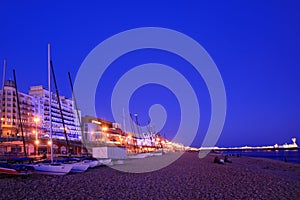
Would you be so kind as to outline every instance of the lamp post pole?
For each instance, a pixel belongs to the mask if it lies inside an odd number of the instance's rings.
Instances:
[[[102,133],[106,134],[105,135],[105,141],[104,141],[107,146],[108,137],[107,134],[108,134],[107,131],[108,131],[108,127],[104,126],[102,128]]]
[[[35,134],[36,134],[35,138],[36,148],[36,156],[38,153],[38,146],[39,142],[38,138],[37,123],[39,122],[39,118],[37,116],[36,118],[35,116],[34,121],[36,124]]]

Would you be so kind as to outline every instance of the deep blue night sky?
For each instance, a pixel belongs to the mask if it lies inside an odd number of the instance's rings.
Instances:
[[[89,52],[101,42],[113,35],[129,29],[151,26],[169,28],[183,33],[191,37],[203,46],[214,60],[222,76],[226,90],[227,98],[227,116],[224,128],[217,145],[222,146],[267,145],[290,143],[290,137],[296,137],[300,140],[300,7],[299,1],[217,1],[207,3],[196,1],[185,3],[170,3],[158,1],[114,2],[106,3],[95,1],[89,4],[72,1],[51,1],[44,3],[37,1],[20,2],[10,1],[1,1],[0,24],[0,60],[7,59],[7,79],[12,79],[12,69],[16,69],[20,91],[27,92],[30,85],[47,85],[47,44],[51,42],[52,50],[52,57],[61,93],[70,98],[71,94],[66,73],[70,71],[74,80],[78,69]],[[116,60],[108,70],[102,81],[104,85],[99,85],[96,96],[98,116],[112,121],[112,116],[110,112],[110,96],[113,86],[120,75],[138,64],[153,62],[164,63],[178,70],[191,82],[199,100],[201,109],[201,119],[199,131],[193,145],[199,146],[208,127],[210,116],[210,101],[207,89],[201,77],[195,74],[185,61],[168,52],[149,50],[143,50],[130,53]],[[177,116],[179,111],[178,103],[173,94],[166,88],[156,85],[147,85],[136,91],[131,100],[131,112],[139,114],[141,123],[145,124],[148,120],[147,112],[150,105],[157,103],[164,105],[170,117],[163,131],[168,138],[172,138],[172,132],[176,132],[180,120]]]

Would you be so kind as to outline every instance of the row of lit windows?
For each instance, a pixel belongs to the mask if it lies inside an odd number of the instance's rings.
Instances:
[[[6,90],[5,92],[5,89],[3,93],[5,96],[5,94],[9,95],[13,95],[11,94],[16,95],[15,91],[10,90]]]

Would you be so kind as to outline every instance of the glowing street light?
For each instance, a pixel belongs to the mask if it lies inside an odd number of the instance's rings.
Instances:
[[[35,129],[36,137],[36,141],[38,138],[37,125],[39,121],[39,119],[40,118],[36,117],[35,116],[34,121],[36,124],[36,131]]]
[[[38,137],[37,124],[40,120],[39,117],[34,117],[33,121],[36,123],[36,128],[35,133],[36,135],[35,140],[36,138],[35,142],[37,147],[36,148],[36,155],[38,151],[38,146],[39,142]]]
[[[109,131],[108,130],[108,127],[106,126],[104,126],[100,129],[103,129],[101,130],[107,134],[103,134],[102,132],[103,136],[100,137],[103,137],[104,135],[104,141],[106,144],[109,136],[109,134],[105,132]]]
[[[102,131],[104,131],[104,132],[108,131],[108,127],[104,126],[103,128],[102,126]]]
[[[38,118],[40,117],[34,117],[34,122],[38,123],[40,119]]]

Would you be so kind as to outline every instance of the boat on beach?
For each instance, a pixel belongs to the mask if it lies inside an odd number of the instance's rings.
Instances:
[[[87,170],[89,167],[89,165],[78,159],[74,158],[66,158],[64,159],[56,161],[66,166],[72,166],[70,173],[71,172],[77,173],[79,172],[83,172],[87,171]]]
[[[73,167],[72,165],[66,165],[59,163],[48,163],[50,164],[44,163],[39,163],[31,165],[35,169],[34,173],[38,174],[51,175],[65,175],[70,172]]]
[[[0,173],[4,174],[19,175],[27,175],[31,174],[36,170],[33,167],[24,165],[22,164],[12,164],[4,163],[0,163]]]
[[[99,159],[98,162],[102,165],[113,165],[112,159]]]
[[[87,171],[87,170],[89,167],[89,165],[82,162],[78,162],[80,163],[77,163],[63,164],[67,166],[69,165],[72,166],[72,167],[70,172],[78,173]]]
[[[49,112],[50,114],[50,149],[51,159],[49,162],[51,163],[45,163],[46,161],[43,163],[38,163],[30,165],[35,168],[35,173],[39,174],[52,175],[64,175],[68,173],[72,170],[73,166],[72,164],[68,165],[60,163],[57,163],[53,161],[53,150],[52,131],[52,119],[51,112]],[[51,65],[52,67],[52,71],[54,75],[52,63],[50,59],[50,44],[48,44],[48,87],[50,106],[52,101],[51,92]]]
[[[82,162],[90,166],[88,167],[90,168],[95,168],[95,167],[103,165],[95,158],[89,158],[87,159],[83,159]]]
[[[62,175],[66,174],[70,172],[76,173],[81,172],[86,172],[89,167],[89,165],[79,160],[72,158],[67,158],[63,159],[56,159],[55,162],[51,162],[51,160],[44,160],[36,163],[32,165],[31,166],[35,167],[38,174],[57,175]]]

